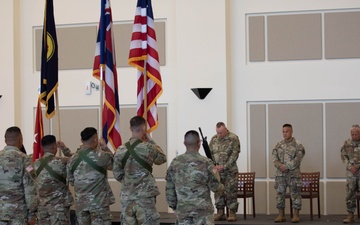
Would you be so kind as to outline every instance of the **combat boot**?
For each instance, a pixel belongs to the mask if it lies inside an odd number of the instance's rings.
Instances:
[[[298,223],[300,221],[299,216],[299,210],[295,209],[294,210],[294,214],[291,221],[293,223]]]
[[[343,221],[343,223],[354,223],[355,222],[354,217],[354,213],[350,212],[349,211],[347,218],[346,217]]]
[[[279,214],[274,220],[275,223],[281,222],[285,222],[286,221],[284,213],[284,209],[279,209]]]
[[[217,213],[214,217],[214,221],[217,221],[226,220],[226,217],[224,213],[224,209],[218,209]]]
[[[230,209],[229,216],[227,219],[229,221],[236,221],[237,220],[236,215],[236,213],[231,210]]]

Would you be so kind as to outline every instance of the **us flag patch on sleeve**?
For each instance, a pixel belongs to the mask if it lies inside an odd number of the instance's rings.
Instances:
[[[26,170],[30,175],[32,179],[36,179],[37,176],[35,171],[33,165],[30,165],[26,167]]]
[[[32,165],[28,165],[30,166],[26,167],[27,172],[30,172],[35,169],[33,167]]]

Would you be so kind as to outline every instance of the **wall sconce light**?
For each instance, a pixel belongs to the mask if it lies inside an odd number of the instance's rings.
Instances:
[[[193,88],[191,89],[198,98],[202,100],[203,99],[205,98],[212,89],[213,88]]]

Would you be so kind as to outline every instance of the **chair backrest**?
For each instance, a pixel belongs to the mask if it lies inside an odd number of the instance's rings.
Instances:
[[[255,172],[239,172],[238,175],[238,192],[254,193],[254,188]]]
[[[320,176],[320,172],[302,172],[301,175],[302,185],[301,192],[306,192],[319,193],[319,186]]]

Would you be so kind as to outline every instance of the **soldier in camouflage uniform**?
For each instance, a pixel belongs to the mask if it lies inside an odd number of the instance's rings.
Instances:
[[[292,136],[293,130],[291,124],[283,124],[282,131],[284,139],[278,143],[277,143],[272,152],[273,162],[276,169],[275,180],[275,188],[277,192],[277,207],[279,210],[279,215],[275,218],[274,222],[284,222],[286,221],[284,213],[285,207],[285,200],[286,190],[288,186],[290,190],[290,193],[293,204],[292,206],[294,210],[294,214],[291,221],[295,223],[299,222],[299,213],[302,205],[300,192],[301,188],[301,173],[300,166],[303,158],[305,154],[305,150],[303,146]]]
[[[34,183],[26,169],[31,163],[31,158],[20,151],[23,141],[21,130],[17,127],[11,127],[6,130],[5,139],[6,146],[0,153],[0,225],[14,225],[35,224],[36,220],[36,211],[37,207],[36,188]]]
[[[38,159],[34,164],[34,169],[37,175],[36,182],[38,192],[39,204],[37,216],[39,225],[70,225],[70,207],[74,201],[66,182],[66,166],[68,159],[67,157],[56,157],[57,145],[55,136],[51,135],[47,135],[42,138],[41,143],[44,152],[44,156]]]
[[[350,130],[351,138],[345,141],[341,149],[341,158],[346,167],[346,176],[347,180],[346,185],[346,203],[348,215],[343,221],[345,223],[350,223],[354,222],[354,212],[356,208],[356,193],[359,187],[359,180],[360,170],[359,172],[360,164],[360,129],[359,125],[353,125]]]
[[[236,213],[238,209],[237,194],[237,178],[238,168],[236,163],[240,152],[240,142],[238,136],[233,133],[229,132],[226,126],[223,122],[218,122],[216,125],[216,132],[217,134],[213,136],[209,144],[210,149],[213,157],[215,161],[217,170],[218,170],[221,178],[221,182],[225,187],[225,193],[221,194],[215,194],[215,204],[218,212],[214,219],[215,221],[222,220],[226,220],[224,210],[225,206],[230,210],[229,217],[226,219],[229,221],[236,221]]]
[[[177,225],[214,225],[214,208],[211,199],[210,190],[218,194],[222,193],[224,189],[224,185],[220,183],[220,178],[217,170],[211,160],[199,154],[201,143],[199,135],[197,131],[191,130],[186,133],[184,139],[184,144],[187,148],[185,153],[174,158],[167,171],[166,178],[166,199],[169,206],[175,213],[177,217]]]
[[[67,165],[67,171],[69,183],[74,186],[75,200],[75,207],[78,225],[111,225],[111,220],[110,205],[114,203],[115,199],[107,178],[107,170],[112,170],[113,164],[113,153],[108,149],[104,140],[103,139],[99,140],[96,129],[92,127],[87,127],[81,133],[82,146],[70,159]],[[97,149],[99,144],[102,149]]]
[[[114,164],[113,173],[116,180],[122,183],[121,191],[120,195],[121,209],[122,214],[121,219],[121,224],[130,225],[140,224],[149,225],[158,225],[160,217],[155,205],[156,201],[156,196],[160,194],[155,179],[152,174],[152,168],[153,164],[160,165],[166,162],[166,157],[162,150],[151,138],[146,132],[146,122],[144,118],[140,116],[135,116],[130,121],[130,129],[132,133],[132,136],[126,144],[119,147],[116,152],[114,158]]]

